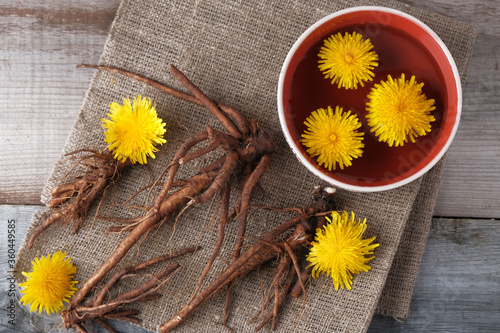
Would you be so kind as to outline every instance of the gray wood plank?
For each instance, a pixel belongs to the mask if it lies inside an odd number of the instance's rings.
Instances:
[[[398,332],[498,332],[500,325],[500,247],[500,220],[458,219],[434,219],[416,285],[409,318],[403,323],[376,314],[369,329],[369,333]],[[42,206],[22,206],[0,205],[0,218],[3,222],[0,227],[0,309],[6,309],[9,301],[8,292],[9,284],[7,280],[7,221],[14,219],[16,228],[16,252],[22,242],[33,213]],[[60,326],[60,319],[56,316],[50,317],[30,314],[23,308],[16,308],[16,326],[9,325],[4,311],[0,311],[0,332],[64,332]],[[122,333],[147,332],[130,324],[113,321],[113,326]],[[94,327],[96,333],[101,331]]]
[[[75,65],[84,62],[96,63],[102,51],[110,25],[120,1],[116,0],[99,2],[91,0],[53,1],[34,0],[29,2],[18,0],[0,2],[0,37],[2,44],[0,51],[0,96],[2,100],[0,116],[0,142],[3,148],[3,153],[0,158],[0,204],[38,204],[41,190],[57,159],[78,113],[93,71],[75,69]],[[500,73],[498,69],[500,60],[500,44],[497,37],[500,33],[499,9],[496,0],[425,0],[421,1],[403,1],[417,7],[438,12],[451,17],[478,25],[479,33],[464,92],[464,104],[462,122],[454,143],[450,149],[441,189],[435,212],[437,216],[487,217],[500,218],[500,132],[496,130],[500,125]]]
[[[0,5],[0,37],[2,43],[0,50],[0,98],[2,102],[0,108],[0,141],[3,151],[0,160],[0,202],[6,203],[39,204],[42,187],[57,160],[81,106],[93,72],[85,70],[76,70],[75,66],[83,62],[95,63],[99,60],[112,21],[120,1],[116,0],[108,1],[74,0],[72,1],[3,1]]]
[[[375,316],[369,329],[369,333],[384,332],[500,332],[500,256],[500,244],[497,240],[500,236],[500,220],[434,219],[422,261],[411,305],[410,317],[403,323],[379,315]]]
[[[0,332],[34,332],[29,316],[25,311],[21,311],[17,303],[18,297],[13,295],[13,281],[11,271],[12,257],[8,256],[13,253],[17,254],[26,234],[31,221],[32,216],[36,210],[42,208],[39,206],[0,206],[0,303]],[[16,301],[15,308],[11,306],[11,301]],[[9,239],[9,234],[15,235]]]

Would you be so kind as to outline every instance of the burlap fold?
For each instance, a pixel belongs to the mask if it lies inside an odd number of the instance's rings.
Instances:
[[[473,27],[438,15],[418,10],[394,1],[242,1],[228,2],[124,0],[119,8],[101,59],[101,64],[122,68],[148,77],[173,87],[180,87],[169,73],[169,64],[175,64],[212,99],[239,108],[250,118],[256,118],[264,129],[276,140],[277,150],[273,155],[272,167],[261,182],[265,192],[255,194],[255,201],[274,206],[306,205],[310,200],[313,185],[324,185],[299,163],[288,148],[281,133],[276,108],[276,88],[281,65],[290,47],[308,26],[328,14],[347,7],[359,5],[382,5],[406,11],[424,21],[440,35],[454,56],[463,80],[471,54],[475,31]],[[282,309],[277,331],[284,332],[294,327],[300,332],[365,332],[377,306],[380,312],[403,318],[406,313],[434,205],[443,162],[424,177],[396,190],[370,194],[339,191],[336,201],[339,209],[354,210],[359,217],[367,217],[368,223],[367,238],[376,235],[380,245],[371,264],[372,270],[356,277],[352,291],[335,291],[327,278],[315,280],[308,289],[307,300],[304,307],[301,299],[290,299]],[[103,131],[100,120],[107,112],[109,103],[140,94],[151,97],[156,103],[159,114],[167,123],[167,143],[148,165],[155,178],[161,173],[182,141],[208,124],[220,129],[219,124],[202,108],[174,98],[135,81],[116,74],[97,72],[90,86],[80,114],[64,148],[63,154],[82,148],[103,147]],[[123,259],[119,267],[135,262],[142,261],[180,247],[198,243],[204,248],[194,256],[181,259],[182,270],[162,288],[163,298],[140,305],[142,326],[152,330],[169,318],[188,301],[203,267],[212,251],[216,235],[214,223],[206,229],[216,205],[206,204],[185,212],[177,222],[169,221]],[[84,281],[109,255],[124,235],[105,233],[109,223],[92,219],[98,208],[94,204],[78,235],[71,235],[71,227],[58,225],[52,227],[40,236],[31,250],[24,247],[20,251],[16,269],[18,282],[24,279],[19,272],[29,270],[33,257],[61,250],[68,252],[78,267],[77,280]],[[140,211],[118,205],[149,182],[148,172],[142,167],[134,167],[124,173],[118,183],[108,189],[98,211],[101,216],[130,217],[140,215]],[[261,306],[259,283],[254,273],[236,284],[234,301],[229,325],[238,332],[252,332],[256,324],[247,322]],[[215,295],[178,329],[182,332],[197,332],[202,325],[206,331],[221,331],[220,318],[222,313],[223,295]],[[251,239],[287,218],[281,214],[257,211],[251,215],[247,236]],[[207,278],[207,283],[225,266],[224,259],[228,258],[235,240],[236,226],[230,223],[221,254]],[[49,201],[51,187],[63,181],[72,163],[61,163],[56,166],[42,194],[42,202]],[[145,192],[131,203],[146,206],[147,197]],[[184,168],[179,177],[185,175],[199,166],[191,164]],[[34,225],[39,224],[45,213],[34,216]],[[129,279],[122,286],[137,284],[137,280]],[[397,265],[390,269],[397,252]],[[170,242],[175,223],[176,231]],[[389,284],[384,288],[389,273]]]

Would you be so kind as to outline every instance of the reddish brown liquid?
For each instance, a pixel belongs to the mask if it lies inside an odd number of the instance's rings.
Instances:
[[[374,46],[373,50],[379,55],[379,66],[374,69],[374,80],[357,89],[343,89],[331,84],[331,80],[325,78],[318,68],[318,54],[323,42],[323,38],[309,50],[298,65],[293,77],[289,102],[289,106],[293,125],[292,136],[299,138],[306,129],[304,122],[313,110],[330,106],[334,111],[336,106],[342,107],[345,111],[350,110],[357,115],[362,124],[361,130],[365,133],[363,141],[365,145],[362,157],[353,160],[351,166],[329,172],[324,167],[318,167],[315,158],[313,163],[324,173],[353,185],[363,185],[378,186],[406,176],[414,167],[419,165],[427,154],[433,149],[440,134],[445,100],[445,85],[440,68],[432,56],[421,43],[403,31],[389,27],[382,27],[375,33],[370,33],[369,26],[360,25],[346,28],[332,33],[342,33],[356,31],[363,34],[364,38],[369,38]],[[403,72],[408,80],[414,75],[417,82],[424,82],[422,90],[428,99],[434,99],[436,108],[432,113],[436,119],[431,125],[432,129],[430,133],[417,139],[414,144],[410,141],[401,147],[389,147],[387,143],[379,142],[367,124],[365,107],[368,100],[367,96],[374,84],[386,79],[389,73],[393,79],[399,78]],[[306,156],[305,146],[299,145]]]

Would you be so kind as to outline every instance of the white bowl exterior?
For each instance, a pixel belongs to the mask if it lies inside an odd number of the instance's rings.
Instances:
[[[385,7],[377,6],[360,6],[358,7],[353,7],[338,11],[327,16],[318,21],[308,28],[296,41],[288,53],[283,64],[279,77],[277,97],[278,111],[280,123],[287,142],[295,155],[304,166],[310,171],[323,180],[331,184],[348,190],[360,192],[375,192],[393,189],[402,186],[411,182],[422,176],[434,166],[444,155],[454,138],[457,131],[460,119],[462,106],[462,90],[460,78],[456,64],[450,52],[444,43],[435,32],[422,22],[414,17],[401,11]],[[343,183],[326,175],[313,166],[303,155],[293,140],[287,126],[284,112],[283,99],[283,89],[285,76],[290,62],[297,49],[308,36],[319,27],[326,22],[332,19],[350,13],[360,11],[376,11],[388,13],[400,16],[409,20],[422,27],[439,45],[445,54],[452,69],[456,85],[457,95],[457,111],[455,123],[451,133],[442,149],[439,152],[429,163],[420,170],[409,177],[394,183],[381,186],[360,186]]]

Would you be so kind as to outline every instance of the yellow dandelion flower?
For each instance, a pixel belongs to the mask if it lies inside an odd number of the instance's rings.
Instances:
[[[333,279],[333,283],[336,291],[339,287],[351,290],[353,275],[369,271],[371,268],[367,263],[376,256],[366,257],[366,255],[372,255],[374,250],[380,244],[370,244],[376,237],[368,239],[362,239],[362,235],[366,229],[366,219],[361,223],[361,219],[356,223],[353,211],[349,219],[348,213],[344,211],[342,215],[336,212],[332,213],[331,220],[327,216],[328,223],[324,225],[323,229],[317,229],[315,240],[311,244],[312,246],[308,255],[307,259],[310,263],[309,267],[313,266],[312,273],[314,279],[325,273]]]
[[[426,133],[431,131],[431,122],[435,121],[435,117],[429,114],[431,111],[435,110],[434,99],[427,99],[421,89],[424,83],[417,83],[413,75],[409,81],[405,80],[405,74],[402,74],[400,78],[395,81],[389,74],[387,82],[382,80],[380,84],[375,84],[368,96],[367,109],[368,113],[366,117],[371,128],[371,132],[374,132],[381,142],[386,142],[390,146],[401,146],[408,141],[408,136],[413,143],[416,137],[426,135]]]
[[[307,153],[313,157],[317,156],[318,165],[322,165],[330,171],[336,169],[336,163],[342,169],[346,166],[352,165],[352,159],[360,157],[364,146],[362,142],[364,133],[356,130],[362,126],[357,116],[349,111],[343,114],[343,109],[337,106],[334,114],[330,106],[326,110],[321,108],[315,111],[308,117],[304,123],[308,128],[302,135],[300,141],[307,149]]]
[[[342,87],[348,89],[357,89],[358,84],[364,87],[364,82],[373,80],[374,74],[372,70],[378,66],[378,54],[372,51],[373,45],[369,39],[363,39],[362,35],[355,32],[351,34],[346,32],[344,36],[338,33],[324,40],[324,44],[321,48],[319,54],[319,70],[325,74],[326,79],[332,79],[331,84],[338,84],[338,88]]]
[[[64,309],[63,301],[70,303],[68,299],[75,294],[77,281],[73,281],[73,276],[77,270],[75,266],[70,262],[70,258],[64,259],[67,254],[59,251],[52,255],[38,259],[36,257],[34,263],[32,260],[32,269],[31,273],[21,272],[27,278],[26,282],[18,284],[24,289],[20,291],[23,295],[20,300],[24,305],[29,304],[30,308],[30,312],[38,310],[40,314],[44,310],[49,314],[58,312]]]
[[[107,114],[110,119],[101,119],[103,125],[107,130],[105,133],[105,142],[109,144],[109,148],[113,153],[115,158],[124,162],[128,157],[132,163],[147,164],[147,156],[155,158],[154,152],[158,151],[155,145],[160,145],[166,142],[162,135],[166,132],[165,125],[159,117],[158,119],[156,110],[150,99],[139,95],[132,102],[128,99],[123,99],[124,105],[113,102],[110,106],[110,113]]]

